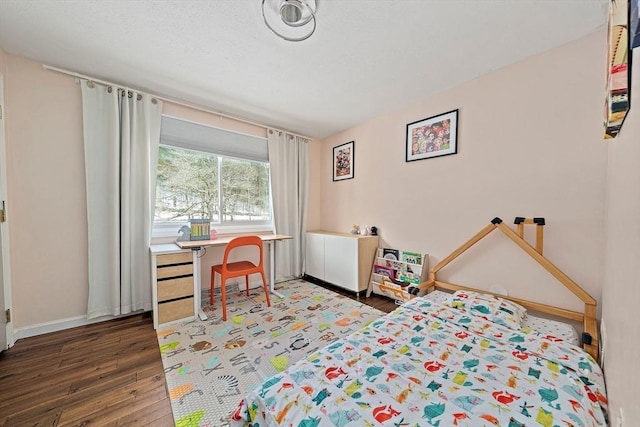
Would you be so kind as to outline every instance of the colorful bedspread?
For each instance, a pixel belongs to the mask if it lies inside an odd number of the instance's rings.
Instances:
[[[492,426],[605,426],[606,401],[603,375],[597,363],[583,350],[554,337],[525,329],[517,331],[491,323],[462,311],[420,298],[416,298],[354,334],[336,341],[261,384],[243,399],[233,416],[232,426],[290,426],[301,427],[324,426]]]

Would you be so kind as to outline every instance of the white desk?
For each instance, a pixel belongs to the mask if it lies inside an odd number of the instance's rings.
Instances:
[[[273,234],[264,234],[259,236],[269,247],[269,260],[270,270],[269,279],[270,292],[278,297],[283,298],[283,296],[275,291],[275,242],[278,241],[292,239],[293,236]],[[234,237],[238,237],[238,235],[230,235],[211,240],[177,241],[176,245],[182,249],[199,250],[206,247],[226,246]],[[200,281],[201,265],[200,257],[194,257],[194,268],[195,282],[201,287]],[[199,310],[199,316],[202,320],[206,320],[207,318],[200,305],[200,288],[194,297],[197,299]]]

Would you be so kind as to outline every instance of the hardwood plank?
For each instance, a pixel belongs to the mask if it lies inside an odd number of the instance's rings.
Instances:
[[[162,426],[174,426],[173,416],[170,405],[168,405],[162,400],[153,403],[132,414],[125,415],[118,420],[116,425],[120,427],[147,425]]]
[[[14,390],[16,388],[33,386],[37,388],[44,387],[48,387],[65,381],[74,380],[95,374],[113,372],[118,369],[118,364],[117,360],[105,360],[97,363],[88,363],[85,365],[73,366],[61,368],[57,367],[41,368],[35,368],[35,370],[26,372],[18,371],[6,380]],[[0,408],[5,405],[0,402]]]
[[[114,346],[118,344],[122,338],[122,332],[118,331],[114,331],[100,336],[89,337],[86,339],[73,341],[64,345],[60,352],[62,354],[66,354],[73,353],[79,350],[86,349],[99,349],[111,346]]]
[[[164,377],[164,369],[163,365],[161,361],[153,362],[148,364],[148,366],[141,368],[136,371],[137,378],[138,380],[146,377],[159,376]]]
[[[96,363],[105,360],[109,360],[128,355],[132,352],[144,352],[150,350],[156,350],[157,346],[157,342],[151,343],[141,342],[138,336],[135,342],[119,342],[118,345],[109,345],[92,347],[87,350],[90,354],[81,353],[63,354],[60,363],[60,367],[72,366],[77,364]]]
[[[50,426],[54,427],[59,425],[59,419],[62,411],[54,411],[54,412],[43,414],[34,414],[30,413],[26,414],[21,414],[14,416],[9,417],[3,425],[8,426]]]
[[[67,405],[63,410],[60,420],[60,425],[71,424],[103,424],[114,421],[123,416],[131,413],[131,405],[139,406],[147,406],[143,403],[150,399],[155,401],[164,399],[168,397],[164,383],[164,376],[161,381],[156,378],[146,378],[142,380],[105,393],[101,393],[83,401],[81,405]]]
[[[174,424],[173,415],[166,415],[161,418],[157,420],[152,423],[153,427],[172,427],[176,424]]]
[[[41,387],[28,393],[28,400],[24,394],[13,394],[5,396],[1,396],[0,407],[0,413],[10,412],[14,414],[18,414],[27,411],[40,414],[47,411],[36,411],[35,409],[38,405],[45,404],[69,393],[69,385],[67,381],[49,386]],[[48,410],[51,411],[55,408],[49,407]]]
[[[94,394],[97,387],[108,389],[108,390],[117,389],[133,384],[137,381],[136,371],[119,376],[107,375],[102,375],[94,376],[77,381],[70,384],[68,394],[81,394],[90,391],[94,392]]]
[[[18,394],[16,400],[11,399],[7,399],[1,403],[0,409],[10,411],[17,413],[25,412],[41,414],[47,413],[53,411],[62,406],[73,405],[80,405],[95,393],[107,391],[111,389],[109,382],[102,382],[96,385],[96,388],[87,393],[82,393],[69,396],[69,380],[63,376],[59,377],[60,384],[55,387],[58,393],[43,397],[41,401],[32,401],[31,397],[37,395],[37,392],[41,387],[36,380],[36,384],[30,382],[26,384],[22,383],[17,386],[20,388],[30,388],[26,394]],[[30,398],[25,399],[26,395]],[[73,376],[74,379],[79,377]]]

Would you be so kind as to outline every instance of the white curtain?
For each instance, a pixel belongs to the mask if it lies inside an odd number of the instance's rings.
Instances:
[[[87,315],[89,319],[107,315],[118,315],[152,308],[152,299],[149,249],[155,202],[155,185],[162,106],[161,102],[146,94],[139,94],[129,90],[104,86],[83,80],[82,85],[83,123],[87,197],[89,294]]]
[[[268,129],[269,166],[272,192],[274,219],[276,233],[294,236],[292,240],[287,240],[276,242],[278,254],[276,258],[276,282],[302,276],[305,250],[304,233],[306,229],[308,192],[308,140],[276,130]]]

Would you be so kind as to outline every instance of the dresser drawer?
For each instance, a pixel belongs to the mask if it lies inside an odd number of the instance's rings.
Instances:
[[[162,266],[158,266],[157,271],[157,278],[159,279],[175,277],[193,275],[193,264],[185,264],[183,265],[172,265],[164,267]]]
[[[175,299],[187,296],[193,296],[194,288],[193,277],[184,277],[180,278],[158,281],[157,286],[157,298],[159,302]]]
[[[172,264],[182,264],[192,262],[193,260],[192,254],[189,252],[182,252],[184,253],[163,254],[157,256],[156,261],[157,266],[160,266]]]
[[[158,306],[158,323],[160,324],[169,322],[194,316],[194,301],[193,296],[189,298],[186,298],[169,302],[159,303]]]

